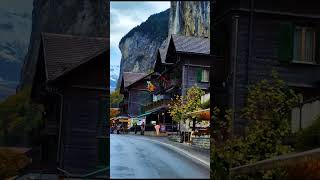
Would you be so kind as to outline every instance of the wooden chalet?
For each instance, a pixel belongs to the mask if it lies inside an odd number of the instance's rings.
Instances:
[[[123,72],[123,74],[120,86],[120,93],[124,95],[123,101],[120,103],[121,115],[127,115],[130,117],[138,115],[141,109],[140,106],[141,106],[140,102],[141,98],[144,98],[144,93],[138,90],[137,91],[133,89],[130,92],[128,86],[129,86],[138,80],[147,75],[148,74],[143,73],[125,72]]]
[[[66,175],[81,175],[93,172],[93,176],[104,176],[108,174],[109,159],[108,150],[109,135],[108,131],[107,114],[108,105],[106,95],[110,94],[107,85],[107,76],[106,72],[107,62],[109,55],[109,39],[103,38],[80,37],[76,36],[58,34],[42,33],[40,47],[32,89],[32,98],[45,105],[45,113],[44,117],[46,138],[42,142],[42,160],[46,166],[41,168],[57,171]],[[99,174],[97,170],[101,170]]]
[[[212,100],[211,105],[223,108],[232,108],[234,112],[233,129],[235,134],[243,134],[246,124],[245,120],[241,119],[239,112],[245,106],[248,86],[263,79],[268,79],[273,69],[279,72],[280,78],[284,79],[286,83],[298,93],[302,94],[304,100],[320,95],[320,19],[319,2],[311,1],[288,0],[278,1],[274,0],[266,1],[242,0],[216,0],[213,6],[214,17],[211,22],[211,28],[213,29],[212,52],[215,56],[212,65],[210,82],[212,86]]]
[[[168,105],[170,102],[171,98],[175,98],[176,95],[185,95],[188,89],[194,85],[198,86],[206,92],[209,92],[209,78],[210,62],[212,58],[210,55],[210,43],[208,38],[193,37],[177,35],[171,35],[167,48],[162,49],[161,47],[158,51],[157,58],[154,64],[154,72],[149,76],[150,78],[143,81],[149,81],[157,87],[152,94],[153,98],[149,103],[144,106],[144,114],[137,117],[145,116],[147,124],[152,121],[156,121],[164,125],[173,125],[172,119],[168,113]]]
[[[209,76],[210,64],[212,57],[210,54],[210,42],[208,38],[204,38],[198,37],[175,35],[171,35],[168,46],[165,53],[165,62],[171,67],[161,72],[162,77],[163,77],[170,82],[164,83],[164,88],[167,92],[171,91],[172,85],[178,85],[179,89],[178,95],[185,95],[189,88],[195,85],[208,92],[210,84],[209,81]]]

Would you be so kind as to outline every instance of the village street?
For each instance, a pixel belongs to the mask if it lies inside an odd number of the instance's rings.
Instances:
[[[160,141],[155,139],[161,139],[160,137],[154,138],[143,136],[116,134],[110,134],[110,170],[111,178],[196,178],[209,179],[210,172],[208,164],[209,162],[205,160],[198,159],[195,153],[193,158],[188,157],[182,153],[183,149],[178,149],[177,146],[165,145],[164,141]]]

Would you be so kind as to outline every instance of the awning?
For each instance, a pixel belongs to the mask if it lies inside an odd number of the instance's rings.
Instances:
[[[130,122],[130,120],[128,119],[120,119],[119,122]]]
[[[204,112],[210,112],[210,108],[206,109],[190,112],[186,114],[188,115],[191,114],[198,114]]]
[[[152,113],[153,112],[148,112],[143,114],[142,114],[136,117],[136,118],[140,118],[141,117],[146,116]]]
[[[134,118],[138,118],[149,115],[162,109],[166,109],[168,107],[162,106],[161,107],[153,109],[154,110],[148,111],[145,113],[137,116]]]
[[[126,116],[117,116],[119,117],[115,117],[110,120],[128,120],[130,118]]]
[[[210,122],[210,108],[206,109],[190,112],[186,114],[189,115],[193,114],[197,115],[200,115],[200,118],[203,120],[209,120]]]

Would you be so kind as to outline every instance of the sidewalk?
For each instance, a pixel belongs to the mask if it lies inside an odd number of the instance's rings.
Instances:
[[[171,149],[183,154],[195,160],[200,161],[207,166],[210,165],[210,150],[203,149],[196,147],[190,145],[185,143],[180,143],[172,141],[169,140],[168,137],[155,136],[141,135],[137,133],[138,134],[132,134],[130,133],[126,135],[138,136],[143,139],[148,140],[150,140],[156,143],[158,143],[166,146]]]

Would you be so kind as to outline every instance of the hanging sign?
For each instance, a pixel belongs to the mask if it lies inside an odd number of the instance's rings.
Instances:
[[[147,81],[147,88],[149,92],[154,92],[156,88],[151,82],[152,81]]]

